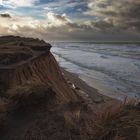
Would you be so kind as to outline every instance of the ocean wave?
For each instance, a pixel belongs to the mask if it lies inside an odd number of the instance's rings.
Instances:
[[[93,70],[98,71],[107,75],[118,81],[122,83],[124,83],[128,86],[129,90],[132,90],[132,87],[136,89],[139,87],[140,83],[140,81],[136,82],[138,81],[128,80],[124,75],[124,78],[120,75],[119,74],[112,71],[108,71],[104,68],[102,67],[92,66],[88,66],[82,63],[80,63],[76,61],[74,61],[61,55],[62,54],[54,53],[57,55],[62,58],[66,61],[68,61],[80,67],[85,68],[89,70]]]
[[[84,77],[90,78],[95,80],[95,77],[97,78],[96,80],[101,81],[99,82],[103,84],[101,85],[107,85],[115,88],[111,91],[115,93],[117,92],[122,93],[127,96],[127,95],[140,98],[140,74],[139,76],[140,70],[140,62],[138,57],[137,59],[137,55],[135,56],[134,54],[139,54],[140,50],[140,48],[139,47],[137,53],[133,49],[132,53],[130,50],[133,48],[128,49],[126,46],[123,46],[122,52],[121,51],[120,47],[116,48],[107,48],[107,46],[98,48],[95,45],[94,48],[91,48],[91,44],[87,46],[83,47],[85,44],[83,45],[82,43],[81,47],[77,47],[77,43],[76,45],[71,45],[74,47],[70,47],[70,43],[67,47],[62,46],[58,46],[57,48],[57,44],[53,49],[53,53],[57,55],[60,58],[63,59],[63,66],[69,70],[73,70],[70,72],[78,73],[81,75],[85,75]],[[95,73],[100,73],[100,75],[96,76],[95,75]],[[126,54],[130,54],[127,57]],[[121,52],[121,53],[116,52],[118,51]],[[129,50],[131,53],[128,53]],[[111,52],[115,52],[114,54]],[[74,69],[72,68],[74,65]],[[137,47],[134,48],[137,49]],[[126,56],[121,56],[124,55]]]
[[[96,53],[108,56],[108,57],[111,56],[116,56],[124,58],[136,59],[140,60],[140,46],[134,45],[127,46],[125,45],[120,45],[119,47],[115,45],[116,46],[111,45],[107,45],[103,46],[105,45],[93,44],[95,45],[91,44],[89,46],[89,44],[85,46],[86,45],[82,45],[78,44],[74,45],[70,44],[66,45],[59,44],[57,47],[62,49],[62,47],[65,51],[66,49],[71,50],[79,50],[85,52],[89,52]],[[56,46],[55,44],[54,46]]]

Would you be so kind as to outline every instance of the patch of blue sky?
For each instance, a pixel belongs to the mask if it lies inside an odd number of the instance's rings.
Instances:
[[[27,16],[37,19],[45,19],[46,17],[46,13],[44,12],[43,14],[43,11],[39,8],[35,7],[37,8],[34,7],[30,8],[32,7],[28,7],[22,8],[20,7],[15,9],[16,13],[17,13],[23,16]]]
[[[3,7],[5,6],[0,5],[0,11],[6,10],[10,8]]]

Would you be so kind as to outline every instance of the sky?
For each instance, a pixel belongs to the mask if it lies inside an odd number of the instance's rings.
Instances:
[[[140,41],[140,0],[0,0],[0,36],[5,35],[18,35],[27,37],[31,37],[43,39],[49,41]]]

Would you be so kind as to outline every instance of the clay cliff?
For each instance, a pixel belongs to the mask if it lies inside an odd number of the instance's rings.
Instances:
[[[28,83],[37,82],[44,83],[48,88],[52,88],[52,90],[56,93],[56,97],[60,100],[66,101],[75,100],[76,98],[75,92],[70,88],[66,82],[58,65],[58,64],[53,56],[50,51],[51,47],[51,45],[45,42],[38,39],[26,38],[10,36],[5,36],[7,37],[0,37],[0,76],[1,90],[12,88],[16,86],[21,85]]]

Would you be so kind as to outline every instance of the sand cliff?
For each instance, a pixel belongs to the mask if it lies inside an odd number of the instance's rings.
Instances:
[[[76,100],[76,96],[74,91],[69,87],[65,80],[55,59],[51,53],[50,51],[51,47],[51,45],[37,39],[32,39],[9,36],[9,37],[2,38],[3,42],[0,42],[0,57],[1,59],[0,64],[0,80],[1,86],[2,86],[7,89],[10,88],[27,83],[34,82],[40,82],[45,83],[47,87],[51,87],[53,90],[57,95],[56,95],[61,101],[63,100],[65,101]],[[27,55],[28,53],[28,56],[23,58],[21,56],[21,52]],[[7,54],[6,58],[2,59],[1,56]],[[6,63],[5,64],[1,62],[6,62],[7,58],[10,61]],[[8,43],[5,42],[7,41]],[[20,59],[19,57],[20,54]]]

